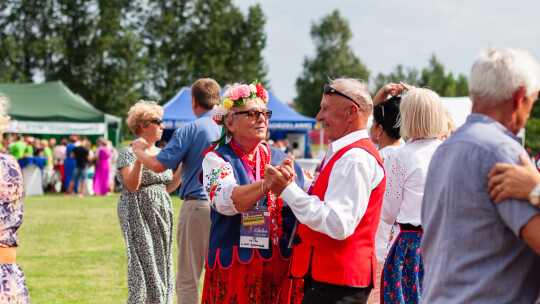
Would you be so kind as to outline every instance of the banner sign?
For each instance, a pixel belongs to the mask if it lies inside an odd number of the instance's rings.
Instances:
[[[58,122],[46,122],[24,121],[18,121],[14,120],[10,122],[8,129],[4,132],[11,133],[38,134],[67,134],[90,135],[103,135],[105,132],[105,123],[80,123]]]

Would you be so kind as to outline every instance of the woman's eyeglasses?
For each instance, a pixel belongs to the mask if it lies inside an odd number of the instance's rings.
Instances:
[[[270,119],[272,116],[272,111],[270,110],[259,111],[255,110],[248,110],[246,111],[238,111],[234,113],[237,114],[245,114],[250,118],[255,120],[258,119],[261,114],[267,118],[268,119]]]
[[[160,119],[156,119],[149,122],[152,123],[158,126],[160,126],[163,122],[164,121]]]
[[[354,100],[350,97],[339,91],[333,88],[329,85],[325,84],[324,87],[323,94],[329,95],[330,94],[336,94],[348,99],[354,103],[359,109],[360,107],[360,105]]]

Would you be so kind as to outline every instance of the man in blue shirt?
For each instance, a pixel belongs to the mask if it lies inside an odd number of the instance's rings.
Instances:
[[[540,210],[527,201],[509,198],[497,203],[491,199],[487,188],[489,172],[496,163],[520,164],[519,154],[525,152],[516,134],[524,127],[540,89],[540,66],[528,52],[512,49],[486,50],[472,67],[469,85],[473,105],[472,112],[465,124],[454,133],[438,148],[431,161],[425,187],[422,210],[422,223],[424,230],[421,249],[425,272],[421,303],[533,303],[540,292],[540,256]]]
[[[169,168],[173,169],[181,165],[181,174],[182,180],[179,197],[184,200],[178,218],[177,238],[178,250],[178,269],[176,281],[176,289],[179,304],[190,303],[197,303],[199,294],[198,287],[207,252],[210,228],[210,208],[202,186],[197,179],[202,168],[203,152],[211,146],[213,141],[219,140],[221,133],[221,128],[212,119],[210,110],[220,102],[220,86],[214,79],[204,78],[196,81],[191,87],[192,107],[197,119],[177,129],[164,149],[155,157],[144,152],[145,143],[136,141],[133,144],[133,152],[145,167],[155,172],[162,172]]]

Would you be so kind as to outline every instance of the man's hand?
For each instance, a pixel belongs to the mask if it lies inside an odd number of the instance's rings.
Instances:
[[[490,193],[490,197],[498,203],[507,198],[512,198],[524,200],[528,200],[531,192],[540,181],[540,174],[534,166],[529,162],[527,155],[524,153],[520,155],[521,165],[522,166],[503,163],[497,163],[489,173],[488,176],[490,180],[488,184],[488,190]]]
[[[278,195],[281,195],[281,192],[290,184],[295,181],[295,174],[291,175],[290,178],[285,177],[282,172],[288,172],[286,168],[281,168],[281,166],[275,167],[270,165],[266,165],[265,170],[265,177],[264,181],[265,181],[264,185],[273,192]]]

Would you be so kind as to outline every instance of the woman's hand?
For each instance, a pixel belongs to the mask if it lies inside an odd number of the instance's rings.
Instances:
[[[488,190],[490,193],[490,197],[498,203],[507,198],[512,198],[524,200],[528,200],[531,192],[540,181],[540,174],[536,168],[529,162],[527,155],[524,153],[520,155],[521,166],[504,163],[497,163],[489,173],[488,176],[489,177]]]
[[[294,156],[289,157],[283,160],[281,166],[276,167],[284,177],[288,180],[292,178],[296,178],[296,174],[294,170]]]
[[[406,84],[402,82],[400,82],[400,84],[403,88],[403,90],[405,90],[409,92],[412,90],[413,90],[417,87],[410,85]]]
[[[389,83],[388,83],[379,90],[373,99],[373,105],[375,106],[387,100],[388,96],[388,95],[395,96],[401,94],[404,89],[404,88],[401,84]]]
[[[278,167],[274,167],[268,164],[265,168],[265,177],[264,181],[265,181],[264,185],[273,192],[279,196],[283,190],[295,180],[295,175],[292,175],[291,178],[287,178],[282,174],[282,170],[286,170],[288,169]]]

